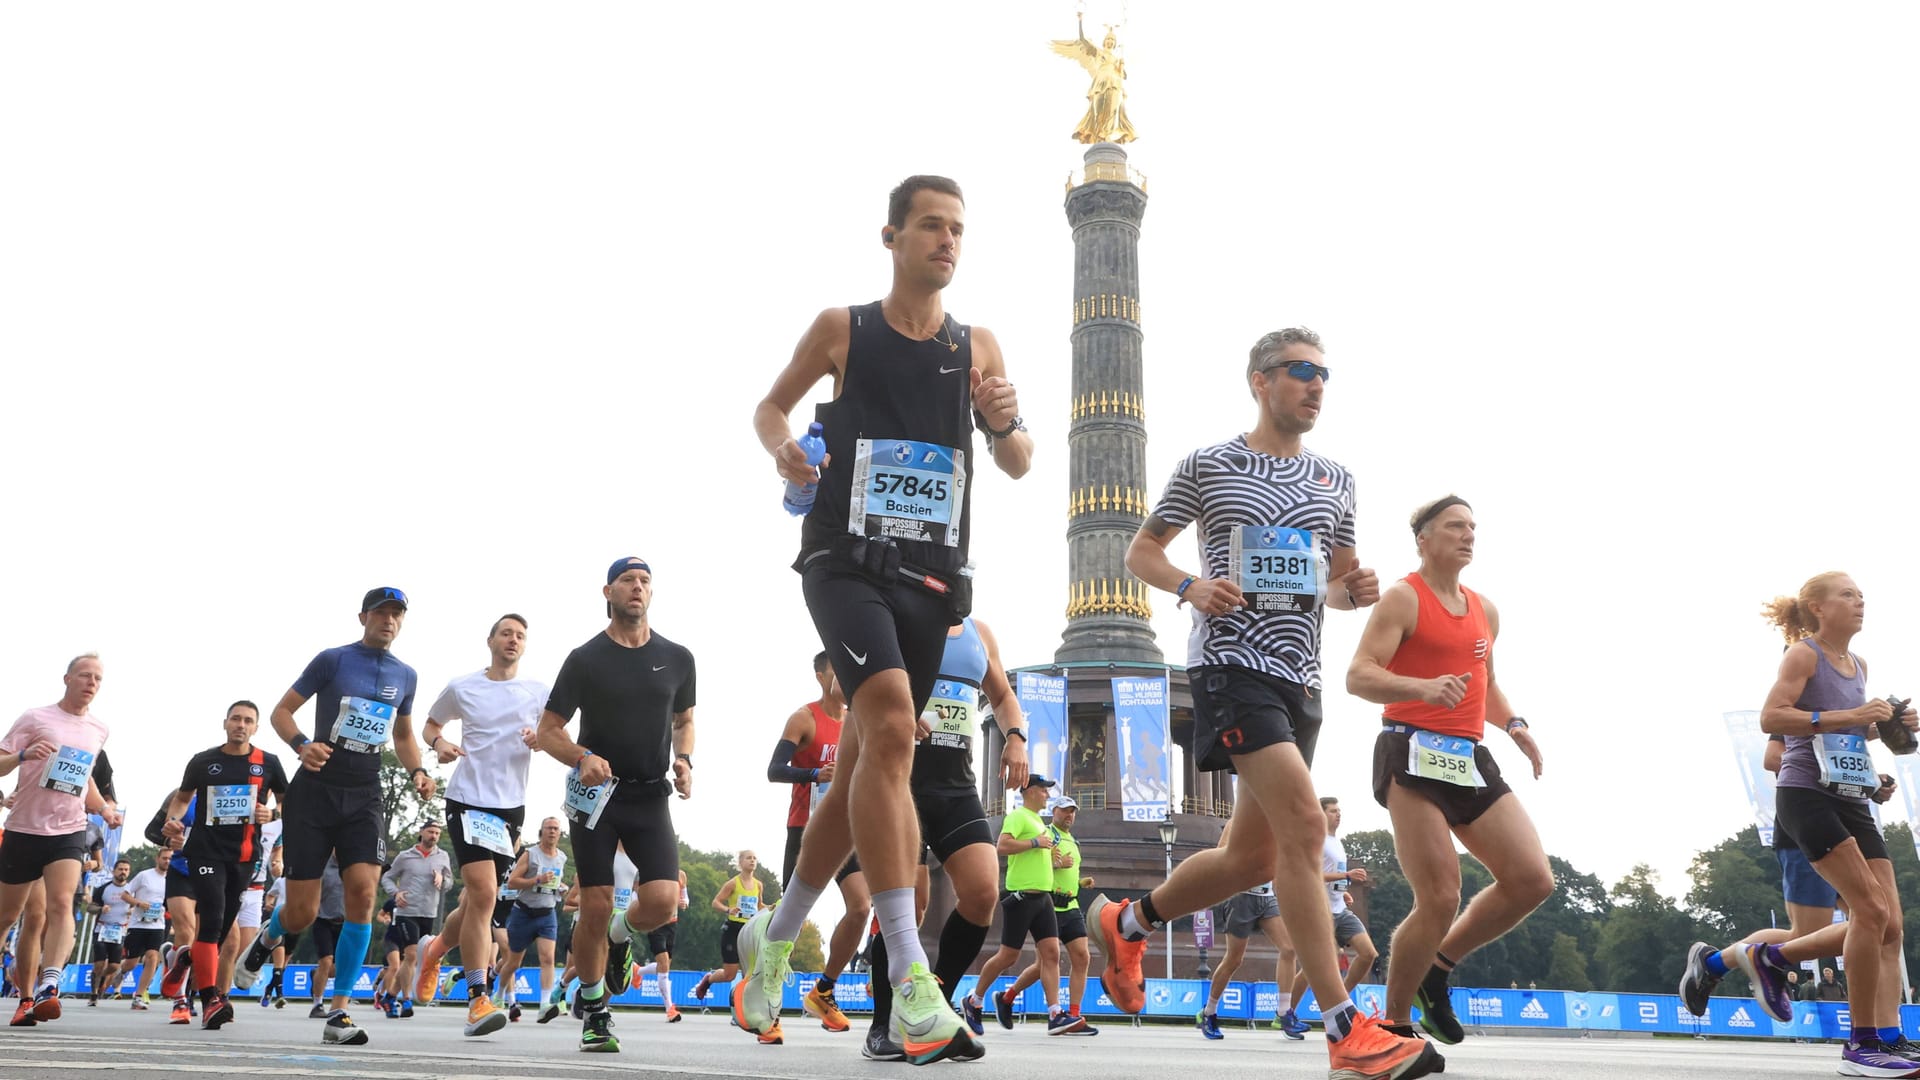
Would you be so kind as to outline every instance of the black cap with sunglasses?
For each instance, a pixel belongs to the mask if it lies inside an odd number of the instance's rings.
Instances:
[[[385,604],[390,603],[397,604],[404,612],[408,607],[408,599],[404,592],[396,588],[385,587],[369,590],[363,598],[362,614],[368,613]]]

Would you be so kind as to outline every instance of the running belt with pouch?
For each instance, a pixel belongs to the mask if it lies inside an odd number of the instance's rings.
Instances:
[[[904,561],[900,548],[891,538],[872,538],[846,534],[833,537],[828,548],[811,553],[804,558],[803,564],[809,564],[821,557],[830,557],[884,588],[901,580],[946,598],[953,622],[957,624],[972,612],[972,583],[970,570],[962,566],[957,572],[944,577]]]

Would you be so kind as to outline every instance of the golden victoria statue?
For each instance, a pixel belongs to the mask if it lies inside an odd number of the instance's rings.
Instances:
[[[1050,46],[1056,54],[1077,61],[1093,78],[1087,95],[1089,106],[1073,135],[1076,141],[1086,144],[1105,142],[1126,143],[1136,139],[1136,134],[1126,115],[1124,82],[1125,74],[1124,61],[1117,53],[1117,40],[1110,26],[1101,46],[1097,47],[1085,37],[1082,19],[1077,40],[1053,40]]]

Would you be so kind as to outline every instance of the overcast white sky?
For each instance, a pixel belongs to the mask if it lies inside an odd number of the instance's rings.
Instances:
[[[6,527],[0,700],[12,712],[55,700],[69,655],[101,650],[108,678],[98,704],[130,809],[144,819],[236,696],[271,704],[318,649],[354,639],[359,594],[391,583],[415,599],[396,652],[421,672],[419,713],[450,677],[483,665],[487,624],[508,609],[532,620],[527,674],[549,679],[567,650],[601,630],[604,566],[634,552],[655,566],[657,630],[693,648],[701,668],[697,799],[674,810],[689,843],[779,855],[786,792],[761,778],[784,715],[810,696],[814,636],[789,564],[797,533],[749,424],[751,410],[814,312],[885,292],[884,195],[909,172],[945,172],[966,187],[970,230],[948,309],[999,334],[1039,450],[1022,482],[985,470],[975,495],[978,604],[1012,665],[1050,661],[1064,623],[1071,240],[1060,206],[1087,77],[1045,44],[1074,30],[1070,2],[888,3],[853,4],[10,5],[0,12],[0,342]],[[1911,6],[1745,4],[1215,5],[1137,0],[1090,13],[1125,25],[1135,163],[1151,180],[1141,249],[1151,490],[1187,451],[1247,429],[1244,353],[1263,331],[1304,322],[1323,333],[1334,376],[1312,445],[1358,473],[1361,558],[1388,579],[1412,568],[1408,511],[1451,490],[1476,504],[1481,557],[1466,579],[1502,607],[1501,678],[1547,753],[1547,778],[1516,782],[1551,851],[1610,881],[1645,859],[1681,894],[1689,856],[1746,823],[1720,712],[1759,706],[1779,654],[1757,606],[1829,567],[1851,571],[1868,595],[1873,692],[1920,693],[1913,473],[1916,210]],[[1316,783],[1347,798],[1350,830],[1385,825],[1366,792],[1375,710],[1334,693]],[[1325,656],[1342,670],[1361,624],[1335,612]],[[1179,661],[1186,616],[1161,597],[1155,627]],[[529,803],[557,806],[560,769],[540,763]]]

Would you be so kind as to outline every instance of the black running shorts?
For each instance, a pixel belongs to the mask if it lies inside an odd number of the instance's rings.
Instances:
[[[648,956],[658,957],[663,954],[672,955],[676,937],[675,932],[677,923],[669,923],[648,933],[646,937]]]
[[[729,920],[723,927],[720,939],[720,952],[723,964],[736,965],[740,962],[737,944],[738,937],[745,924]]]
[[[27,884],[40,879],[46,867],[55,862],[69,860],[83,863],[87,855],[86,830],[63,835],[41,836],[9,829],[0,840],[0,883],[11,885]]]
[[[922,840],[927,849],[942,863],[964,847],[977,843],[993,845],[997,837],[988,823],[984,809],[977,793],[942,795],[914,792],[912,796],[920,824]]]
[[[926,707],[945,652],[948,628],[953,624],[950,605],[944,597],[901,579],[883,588],[861,574],[835,564],[832,556],[824,553],[806,565],[802,578],[803,596],[842,689],[845,700],[852,702],[861,684],[873,673],[902,668],[908,675],[916,715]]]
[[[344,925],[344,919],[316,918],[309,928],[314,943],[316,959],[321,960],[334,956],[338,943],[338,939]]]
[[[315,774],[300,768],[291,780],[286,794],[282,838],[286,877],[293,881],[320,880],[330,855],[336,855],[340,868],[366,863],[382,864],[385,845],[380,793],[376,785],[363,790],[343,788],[320,781]]]
[[[662,880],[678,883],[679,866],[676,838],[667,795],[645,795],[624,799],[618,786],[601,813],[600,819],[591,830],[580,821],[568,821],[578,883],[583,887],[613,887],[615,845],[623,846],[626,854],[638,869],[635,886]]]
[[[788,826],[781,881],[783,890],[789,886],[797,864],[805,826]],[[836,883],[844,882],[848,877],[862,872],[856,855],[851,855],[836,873],[834,879]]]
[[[1083,909],[1077,907],[1067,910],[1054,910],[1059,939],[1063,945],[1087,937]]]
[[[1315,689],[1239,665],[1201,665],[1188,669],[1194,712],[1194,753],[1198,768],[1204,771],[1232,770],[1231,757],[1281,743],[1294,743],[1310,767],[1322,722],[1321,693]]]
[[[1891,859],[1884,839],[1878,831],[1867,803],[1839,797],[1819,790],[1781,786],[1776,789],[1776,817],[1779,824],[1785,827],[1810,861],[1817,864],[1845,842],[1850,837],[1857,841],[1862,856],[1869,861]]]
[[[1484,745],[1475,745],[1474,764],[1485,784],[1481,788],[1467,787],[1429,778],[1409,775],[1407,771],[1412,734],[1384,728],[1377,737],[1374,752],[1372,786],[1376,802],[1383,807],[1387,807],[1389,787],[1396,784],[1435,805],[1449,825],[1455,828],[1471,824],[1511,791],[1490,752]]]
[[[449,799],[446,803],[447,836],[450,840],[454,864],[459,867],[492,860],[500,874],[504,876],[515,861],[514,856],[493,851],[468,842],[464,815],[465,811],[474,810],[501,818],[506,824],[510,848],[518,840],[525,816],[525,807],[503,808],[476,807]]]
[[[1000,899],[1003,928],[1001,945],[1019,951],[1030,933],[1036,944],[1044,940],[1058,938],[1059,934],[1051,891],[1005,892]]]
[[[158,952],[167,941],[168,935],[164,928],[128,929],[125,939],[127,955],[137,962],[142,960],[147,952]],[[151,973],[143,973],[143,979],[150,977]]]

